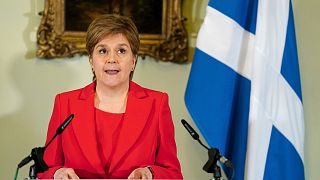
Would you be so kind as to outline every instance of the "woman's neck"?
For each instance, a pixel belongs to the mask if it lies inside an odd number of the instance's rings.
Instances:
[[[116,113],[124,113],[126,108],[127,99],[127,95],[129,90],[129,84],[117,87],[110,87],[102,85],[101,84],[97,82],[96,86],[95,101],[95,107],[99,109],[107,112]]]

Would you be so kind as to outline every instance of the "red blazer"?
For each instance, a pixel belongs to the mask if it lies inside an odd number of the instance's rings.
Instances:
[[[139,167],[150,166],[154,172],[154,178],[170,178],[181,179],[182,177],[180,165],[177,156],[177,152],[174,137],[174,128],[171,114],[168,102],[168,95],[163,93],[144,88],[132,82],[130,82],[126,111],[124,117],[122,127],[115,152],[112,156],[112,163],[107,171],[103,168],[97,144],[94,116],[94,103],[95,83],[90,84],[84,88],[56,95],[52,116],[49,124],[46,144],[53,136],[57,128],[70,114],[74,114],[74,118],[64,132],[55,139],[46,150],[43,158],[49,167],[49,170],[44,173],[38,174],[38,178],[52,178],[57,169],[63,167],[73,168],[80,178],[127,178],[134,169]]]

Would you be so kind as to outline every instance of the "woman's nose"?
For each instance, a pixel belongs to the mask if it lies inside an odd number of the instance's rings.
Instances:
[[[113,64],[111,63],[116,63],[117,62],[115,53],[110,53],[108,57],[107,58],[107,59],[106,63]]]
[[[107,60],[107,63],[111,64],[116,63],[116,61],[113,57],[109,57]]]

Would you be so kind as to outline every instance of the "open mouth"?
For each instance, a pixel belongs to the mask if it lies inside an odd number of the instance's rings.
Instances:
[[[120,72],[119,71],[119,70],[105,70],[105,72],[109,75],[115,75]]]

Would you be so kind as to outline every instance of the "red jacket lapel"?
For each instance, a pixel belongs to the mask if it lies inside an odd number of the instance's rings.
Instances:
[[[75,119],[72,124],[75,136],[85,157],[94,170],[104,175],[104,171],[102,167],[97,147],[95,120],[94,119],[94,101],[95,83],[92,83],[87,86],[83,88],[78,99],[73,102],[70,102],[71,107],[71,112],[75,114]]]
[[[138,140],[147,123],[148,123],[150,113],[152,108],[153,98],[150,98],[144,89],[138,85],[131,81],[130,85],[130,89],[128,95],[125,117],[124,118],[123,126],[120,133],[117,146],[116,151],[113,155],[113,163],[111,164],[109,172],[111,172],[116,169],[117,165],[125,160],[126,155]]]

